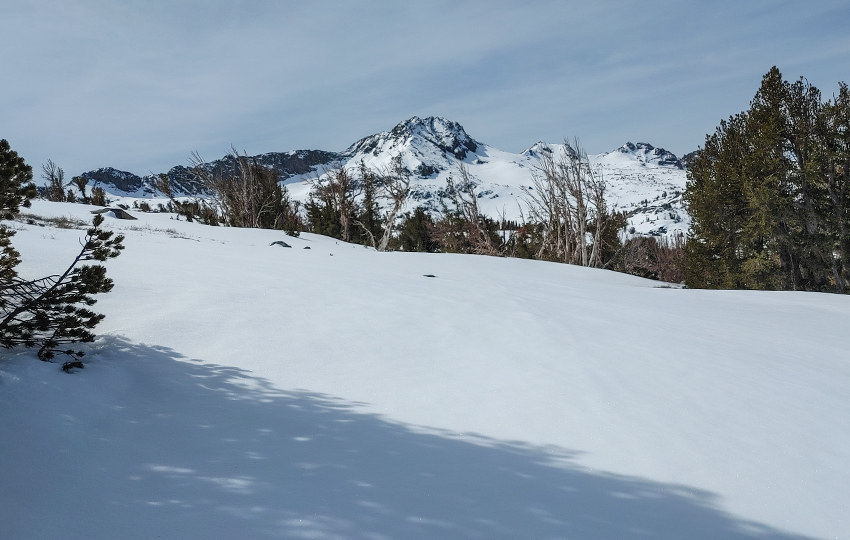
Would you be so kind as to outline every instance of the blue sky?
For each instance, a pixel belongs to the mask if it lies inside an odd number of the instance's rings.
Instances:
[[[829,97],[841,80],[850,82],[850,2],[844,1],[556,1],[290,1],[0,0],[0,47],[4,64],[0,81],[0,134],[36,169],[50,157],[71,175],[106,165],[144,175],[184,163],[193,150],[210,160],[221,156],[232,145],[251,154],[307,148],[339,151],[363,136],[388,129],[409,116],[439,115],[460,122],[473,138],[504,150],[519,152],[539,140],[554,142],[577,135],[591,154],[611,150],[628,141],[646,141],[680,155],[696,148],[722,119],[746,108],[766,70],[776,64],[787,79],[804,75]]]

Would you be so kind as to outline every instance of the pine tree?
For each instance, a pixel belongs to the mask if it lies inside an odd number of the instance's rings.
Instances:
[[[88,183],[88,179],[83,176],[77,176],[72,178],[72,182],[79,191],[83,203],[88,203],[89,199],[86,193],[86,188]]]
[[[106,193],[102,187],[96,186],[92,188],[91,193],[90,201],[92,205],[99,206],[107,206],[107,202]]]
[[[93,221],[93,226],[88,229],[79,253],[63,273],[32,280],[21,278],[16,269],[20,262],[20,253],[12,247],[11,239],[15,232],[0,224],[0,319],[0,347],[9,348],[19,346],[38,347],[38,358],[48,362],[54,357],[58,347],[65,344],[93,341],[94,335],[91,331],[104,317],[87,308],[96,303],[92,295],[110,291],[114,285],[102,265],[80,265],[88,261],[103,261],[118,256],[123,248],[121,235],[113,237],[113,232],[101,230],[104,217],[98,214]],[[31,183],[32,171],[17,154],[10,149],[7,141],[1,140],[0,145],[0,199],[3,217],[7,219],[17,214],[21,206],[29,207],[29,200],[35,196],[35,186]],[[73,358],[62,365],[65,370],[83,365],[78,360],[84,353],[69,349],[62,352]]]
[[[63,344],[94,341],[94,334],[90,331],[105,317],[87,309],[97,301],[90,295],[111,291],[113,287],[113,281],[106,277],[106,269],[101,265],[79,265],[86,261],[105,261],[118,256],[123,248],[123,236],[112,237],[113,233],[99,228],[104,219],[102,215],[96,215],[93,221],[93,226],[87,230],[82,249],[63,273],[33,280],[19,278],[13,268],[20,262],[15,255],[9,254],[11,272],[6,272],[0,285],[2,291],[0,329],[0,346],[11,348],[21,344],[28,347],[39,346],[38,357],[46,362],[55,356],[56,348]],[[83,356],[79,351],[67,350],[66,354],[76,358]]]
[[[3,139],[0,142],[0,219],[11,219],[18,213],[21,206],[30,207],[30,200],[37,195],[36,187],[32,180],[32,169],[17,153],[11,149],[7,140]]]
[[[826,181],[826,189],[828,198],[827,207],[824,212],[830,234],[829,241],[833,252],[839,255],[832,259],[833,278],[838,292],[847,292],[850,285],[850,203],[848,199],[850,195],[850,92],[847,85],[842,83],[837,96],[823,107],[817,130],[822,142],[816,146],[820,149],[817,159],[821,175]]]
[[[318,234],[341,239],[342,237],[342,228],[340,224],[340,213],[335,207],[331,199],[321,194],[313,192],[304,206],[310,231]]]
[[[689,165],[688,182],[685,198],[693,222],[686,250],[685,280],[690,287],[810,290],[844,292],[847,287],[846,267],[848,250],[846,189],[841,166],[847,128],[841,128],[844,106],[840,94],[835,100],[823,103],[819,91],[802,78],[792,84],[784,80],[775,66],[766,75],[748,110],[721,123]]]
[[[400,237],[401,248],[405,251],[414,252],[433,252],[438,251],[440,247],[439,243],[434,239],[435,231],[435,227],[432,217],[421,207],[417,207],[412,214],[408,212],[404,217],[403,221],[400,228]]]
[[[361,160],[359,167],[359,175],[363,198],[357,208],[358,214],[355,222],[360,229],[360,242],[377,249],[377,239],[382,235],[383,225],[380,208],[377,201],[378,196],[379,180],[378,175],[373,171]]]

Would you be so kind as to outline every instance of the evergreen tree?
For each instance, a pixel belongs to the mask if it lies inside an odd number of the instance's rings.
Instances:
[[[118,256],[123,248],[123,235],[113,237],[113,233],[99,228],[105,218],[99,215],[94,218],[92,227],[88,229],[81,250],[66,270],[61,274],[30,280],[19,277],[16,268],[20,262],[20,254],[12,246],[11,239],[15,232],[0,224],[0,319],[0,347],[11,348],[17,346],[38,347],[38,358],[49,362],[55,355],[56,349],[63,344],[93,341],[94,335],[91,331],[104,317],[88,309],[96,301],[91,295],[111,291],[113,284],[102,265],[80,265],[87,261],[103,261]],[[0,203],[4,220],[18,214],[20,206],[29,206],[29,200],[35,196],[35,186],[31,183],[32,171],[17,154],[10,149],[7,141],[1,140],[0,148]],[[83,353],[69,349],[64,352],[73,358],[63,364],[63,370],[81,366],[79,359]]]
[[[92,188],[91,192],[90,201],[92,205],[99,206],[107,206],[107,199],[105,190],[101,187],[97,186]]]
[[[412,214],[408,212],[404,217],[403,221],[400,228],[400,239],[401,247],[404,251],[429,252],[435,252],[439,250],[440,244],[434,239],[435,231],[435,227],[432,217],[421,207],[417,207]]]
[[[7,140],[3,139],[0,142],[0,219],[11,219],[18,213],[21,206],[30,207],[30,200],[37,195],[36,185],[32,182],[32,169],[17,153],[11,149]]]
[[[355,221],[360,229],[360,239],[361,243],[377,248],[377,240],[383,233],[383,221],[381,217],[381,211],[377,201],[380,180],[377,174],[364,164],[362,159],[359,168],[360,182],[363,195],[362,201],[358,206],[358,215]]]
[[[692,226],[686,247],[685,281],[690,287],[816,290],[845,292],[847,286],[847,211],[841,161],[846,154],[846,123],[847,105],[840,96],[824,104],[818,90],[802,79],[792,83],[783,80],[775,66],[766,75],[748,110],[721,123],[689,165],[688,182],[685,198],[692,220]]]
[[[330,169],[312,179],[312,189],[306,207],[308,222],[313,232],[337,238],[347,242],[352,240],[362,228],[356,225],[358,209],[356,199],[359,189],[359,185],[352,173],[340,163],[334,163]]]
[[[77,176],[72,178],[72,182],[79,191],[83,203],[88,203],[89,199],[86,193],[86,188],[88,183],[88,179],[83,176]]]
[[[342,235],[342,229],[340,222],[339,211],[335,208],[331,202],[320,197],[314,197],[312,194],[304,206],[306,213],[309,230],[314,233],[331,237],[341,239]]]
[[[817,130],[821,140],[817,147],[818,151],[817,160],[821,177],[826,179],[826,188],[828,199],[823,217],[828,223],[830,248],[839,256],[832,258],[832,273],[838,292],[847,292],[850,285],[850,203],[848,199],[850,187],[850,92],[847,85],[842,83],[837,96],[824,106]]]
[[[545,226],[541,223],[526,223],[517,227],[508,238],[505,247],[506,254],[510,257],[529,259],[537,258],[539,253],[541,253],[544,243]]]
[[[743,254],[739,250],[747,211],[741,175],[746,150],[743,143],[746,119],[742,114],[722,122],[715,133],[707,137],[704,148],[697,153],[689,166],[687,187],[685,197],[692,220],[689,240],[686,245],[687,260],[685,272],[686,283],[692,288],[737,288],[742,286],[740,279]]]

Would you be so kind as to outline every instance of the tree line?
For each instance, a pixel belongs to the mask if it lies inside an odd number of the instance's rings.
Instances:
[[[175,196],[168,175],[160,174],[154,187],[169,199],[158,211],[173,212],[184,219],[210,225],[275,229],[297,236],[303,230],[369,246],[379,251],[395,250],[461,253],[536,259],[618,270],[655,279],[681,281],[679,269],[672,270],[682,246],[651,238],[624,238],[625,214],[609,210],[605,201],[605,184],[591,165],[578,140],[565,143],[562,156],[547,148],[542,151],[541,162],[524,197],[528,213],[519,222],[486,215],[479,209],[477,183],[464,163],[448,178],[446,186],[437,192],[437,210],[430,212],[421,207],[403,212],[410,196],[412,174],[396,155],[386,167],[372,168],[361,161],[355,168],[336,162],[309,177],[310,193],[304,205],[291,199],[277,172],[234,148],[213,167],[195,152],[190,159],[189,174],[207,195],[190,198]],[[63,170],[49,160],[42,168],[45,186],[39,190],[47,200],[107,205],[104,191],[97,185],[86,194],[87,178],[77,176],[65,185]],[[154,210],[144,201],[134,207],[145,212]]]
[[[430,211],[420,207],[405,211],[411,192],[411,173],[397,156],[383,168],[371,168],[362,162],[353,168],[336,162],[309,178],[310,193],[303,205],[291,199],[277,172],[234,150],[213,168],[194,153],[189,172],[210,196],[191,200],[174,197],[167,176],[161,174],[156,186],[170,201],[164,209],[210,225],[280,229],[292,235],[307,231],[373,247],[379,251],[395,250],[461,253],[526,258],[603,268],[700,288],[778,289],[847,292],[850,287],[850,214],[847,207],[850,160],[850,92],[843,82],[834,96],[824,101],[819,90],[805,80],[785,81],[775,66],[766,75],[748,110],[726,119],[706,138],[704,147],[690,155],[684,201],[693,222],[686,238],[643,237],[625,234],[627,215],[607,207],[606,184],[590,162],[578,140],[566,141],[561,153],[545,147],[524,196],[525,208],[519,222],[483,214],[476,180],[462,162],[438,193]],[[47,183],[42,195],[51,200],[74,200],[75,193],[65,187],[63,171],[50,161],[42,169]],[[103,191],[86,193],[85,178],[72,179],[84,202],[102,202]]]
[[[304,230],[374,247],[379,251],[392,250],[457,253],[536,259],[610,269],[656,279],[680,282],[682,242],[640,237],[627,238],[624,232],[627,215],[610,209],[605,201],[606,184],[592,165],[577,139],[564,145],[564,152],[558,155],[549,147],[541,152],[541,163],[532,178],[532,188],[525,191],[526,214],[519,222],[484,214],[479,207],[480,193],[475,179],[463,163],[448,177],[446,186],[436,193],[437,209],[430,212],[421,206],[402,213],[410,191],[410,173],[397,155],[384,170],[372,170],[362,162],[354,169],[336,163],[311,180],[311,193],[305,205]],[[379,201],[386,202],[382,211]]]
[[[355,168],[337,162],[317,171],[308,180],[311,192],[303,205],[291,199],[276,171],[233,149],[218,167],[212,167],[194,153],[190,173],[210,196],[180,201],[173,195],[166,175],[161,175],[156,187],[171,200],[166,208],[187,219],[213,225],[278,229],[293,235],[306,231],[372,247],[378,251],[394,250],[474,254],[535,259],[611,269],[653,279],[681,282],[682,241],[625,236],[626,215],[609,209],[605,199],[606,185],[577,140],[566,142],[560,155],[548,147],[541,152],[541,161],[524,196],[528,214],[519,221],[485,215],[479,207],[478,183],[462,162],[436,196],[436,211],[429,211],[420,206],[404,212],[411,194],[412,175],[397,154],[386,167],[372,168],[361,161]]]

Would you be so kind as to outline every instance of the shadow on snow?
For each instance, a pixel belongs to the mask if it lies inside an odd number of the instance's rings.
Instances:
[[[563,451],[420,430],[356,411],[356,404],[309,392],[282,392],[244,370],[190,361],[174,351],[109,338],[89,368],[69,377],[66,387],[77,389],[63,410],[40,410],[32,420],[68,424],[69,432],[16,441],[18,452],[34,454],[40,474],[8,464],[0,468],[17,497],[0,512],[6,522],[0,529],[17,538],[203,538],[432,539],[436,538],[555,539],[687,538],[697,540],[770,538],[780,540],[803,538],[738,519],[718,509],[710,493],[679,486],[585,470],[575,465]],[[43,485],[31,479],[38,475],[48,478]]]

